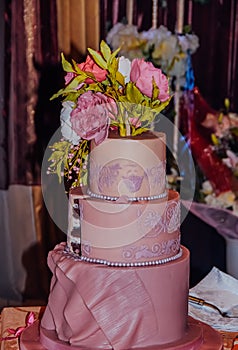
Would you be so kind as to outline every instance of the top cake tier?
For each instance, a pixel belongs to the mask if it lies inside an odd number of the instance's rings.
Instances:
[[[97,197],[116,197],[127,196],[131,198],[142,198],[140,197],[160,198],[166,195],[166,138],[164,133],[152,132],[148,132],[141,135],[130,137],[120,137],[111,132],[109,136],[103,143],[96,145],[93,141],[91,144],[89,172],[89,192]]]

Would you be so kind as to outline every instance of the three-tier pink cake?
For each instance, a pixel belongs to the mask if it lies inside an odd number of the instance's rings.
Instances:
[[[34,326],[27,329],[21,337],[21,350],[33,349],[32,345],[37,344],[37,349],[58,350],[105,349],[124,350],[128,349],[159,350],[215,350],[222,349],[221,337],[217,332],[207,325],[188,317],[189,265],[189,251],[180,244],[180,200],[178,192],[166,189],[166,142],[164,133],[149,132],[136,137],[119,138],[112,135],[99,145],[92,142],[89,163],[89,179],[87,187],[75,188],[69,194],[69,220],[67,243],[60,244],[49,254],[48,263],[53,275],[47,307],[39,326],[39,333]]]

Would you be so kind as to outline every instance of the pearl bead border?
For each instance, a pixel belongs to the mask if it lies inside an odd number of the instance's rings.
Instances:
[[[157,260],[138,262],[113,262],[101,259],[85,257],[86,256],[79,256],[74,253],[70,252],[68,247],[66,247],[65,252],[70,255],[77,261],[82,261],[95,264],[99,264],[114,267],[145,267],[150,266],[161,265],[175,260],[181,257],[182,255],[182,250],[180,247],[179,253],[171,257],[166,258]]]
[[[130,197],[126,197],[127,201],[131,202],[144,201],[148,201],[153,200],[160,199],[164,198],[168,196],[168,192],[167,190],[162,193],[158,195],[146,196]],[[87,190],[87,194],[92,198],[100,199],[105,200],[116,201],[120,199],[120,197],[118,196],[109,196],[95,193],[88,189]]]

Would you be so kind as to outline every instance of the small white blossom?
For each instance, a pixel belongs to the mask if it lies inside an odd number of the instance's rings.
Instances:
[[[209,195],[207,194],[212,194],[213,190],[213,188],[210,182],[211,181],[206,180],[208,181],[204,181],[202,185],[202,191],[203,193]]]
[[[80,139],[80,137],[73,131],[72,126],[70,119],[70,114],[72,111],[74,106],[74,102],[70,101],[66,101],[62,103],[63,109],[62,107],[60,116],[61,126],[61,132],[64,138],[69,141],[74,145],[76,145],[79,143]]]
[[[125,83],[128,83],[130,80],[131,63],[131,61],[123,56],[122,55],[119,59],[119,63],[118,70],[125,78]]]

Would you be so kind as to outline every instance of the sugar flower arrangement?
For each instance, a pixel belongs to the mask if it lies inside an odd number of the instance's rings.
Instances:
[[[188,54],[194,54],[199,46],[199,38],[194,34],[186,33],[182,35],[170,32],[166,27],[162,25],[158,28],[140,32],[136,26],[122,23],[116,23],[108,33],[106,40],[112,48],[121,47],[120,54],[130,59],[137,57],[143,58],[147,60],[152,61],[154,65],[160,67],[165,74],[170,77],[174,77],[179,82],[180,86],[184,86],[185,82],[185,77],[187,65]]]
[[[89,142],[93,139],[97,145],[107,138],[110,129],[117,130],[121,138],[129,135],[133,137],[149,130],[155,118],[168,104],[171,98],[169,91],[169,83],[167,78],[160,69],[155,67],[151,62],[136,58],[131,61],[123,56],[118,57],[119,49],[112,52],[108,45],[102,40],[99,52],[88,48],[88,55],[84,63],[68,62],[62,53],[62,63],[65,73],[65,87],[52,96],[52,99],[62,97],[61,124],[62,139],[51,146],[53,152],[49,159],[48,173],[57,173],[60,182],[63,176],[71,180],[73,187],[86,184],[87,178],[87,161],[89,150]]]

